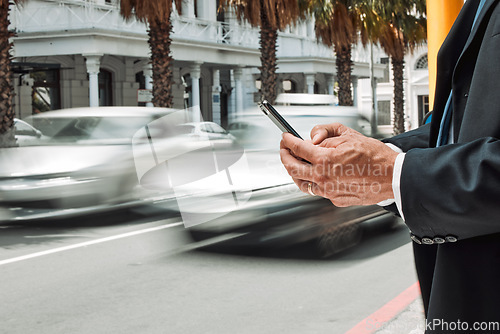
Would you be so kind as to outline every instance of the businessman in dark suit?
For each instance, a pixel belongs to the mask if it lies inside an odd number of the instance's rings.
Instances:
[[[446,327],[430,325],[442,322],[467,324],[468,333],[482,332],[472,327],[475,322],[500,322],[500,70],[500,0],[467,0],[438,54],[438,74],[432,122],[417,129],[387,140],[385,144],[362,135],[340,124],[318,125],[311,131],[311,141],[301,141],[288,134],[284,134],[281,146],[281,160],[301,190],[328,198],[337,206],[380,204],[401,215],[409,227],[427,320],[426,333],[446,333]]]

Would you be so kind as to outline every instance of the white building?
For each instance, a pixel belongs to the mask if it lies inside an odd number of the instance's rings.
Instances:
[[[421,125],[425,115],[430,111],[429,106],[429,76],[427,62],[427,50],[426,46],[422,46],[412,54],[406,56],[405,61],[404,81],[406,130],[414,129]],[[377,105],[379,130],[389,134],[392,130],[393,109],[394,111],[393,91],[394,87],[392,79],[393,77],[392,68],[388,56],[381,56],[381,62],[387,65],[386,71],[384,77],[377,80]],[[361,104],[360,108],[365,111],[371,109],[372,101],[370,80],[362,79],[359,85],[361,94]]]
[[[117,0],[29,0],[22,6],[11,6],[11,24],[17,35],[14,39],[14,62],[16,95],[15,100],[16,115],[21,118],[34,113],[54,109],[98,105],[144,105],[138,99],[138,90],[151,88],[151,73],[147,40],[146,25],[134,20],[125,21],[120,15]],[[174,107],[200,106],[204,118],[226,125],[231,116],[253,105],[258,97],[258,90],[260,58],[258,30],[238,22],[232,13],[217,13],[217,0],[184,0],[183,15],[173,14],[172,55],[174,59]],[[316,42],[313,20],[308,20],[279,33],[278,44],[278,55],[279,92],[322,93],[334,94],[335,86],[335,61],[332,50]],[[420,100],[428,102],[428,74],[420,69],[427,51],[423,49],[418,53],[408,58],[405,85],[407,99],[406,110],[412,128],[418,125]],[[353,50],[353,84],[355,104],[369,117],[371,112],[371,100],[369,52],[359,47]],[[375,74],[379,82],[378,89],[379,123],[382,129],[390,132],[390,111],[392,103],[391,75],[383,53],[375,50]]]

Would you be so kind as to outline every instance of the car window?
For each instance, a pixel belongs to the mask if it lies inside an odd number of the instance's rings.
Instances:
[[[173,128],[173,135],[180,135],[189,134],[194,132],[195,127],[191,125],[178,125]]]
[[[66,142],[75,142],[84,139],[88,139],[91,135],[94,129],[101,119],[98,118],[87,117],[85,118],[80,118],[74,119],[52,136],[52,138],[58,140]]]
[[[38,129],[44,134],[50,137],[52,137],[60,131],[70,123],[72,122],[73,118],[57,117],[29,117],[25,118],[26,122],[30,124],[37,129]]]
[[[282,133],[265,115],[251,116],[245,117],[246,128],[233,132],[242,146],[249,149],[262,149],[279,150],[279,145]],[[309,139],[311,129],[318,124],[326,124],[334,122],[340,122],[355,128],[354,123],[359,117],[355,115],[351,116],[333,116],[311,115],[286,115],[285,118],[296,131],[305,139]],[[243,121],[237,121],[238,124]]]
[[[15,135],[38,136],[37,135],[37,133],[35,132],[33,128],[32,128],[28,125],[22,122],[16,121],[15,124]]]
[[[127,139],[131,139],[136,132],[142,127],[152,121],[152,117],[142,116],[135,117],[80,117],[76,118],[62,117],[34,117],[29,120],[33,126],[39,129],[45,134],[51,138],[53,142],[76,143],[83,140],[104,140],[115,139],[120,140]]]
[[[229,132],[237,130],[244,130],[248,128],[249,124],[244,122],[233,122],[235,123],[231,123],[228,127]]]
[[[214,124],[210,124],[213,132],[219,134],[223,134],[227,133],[222,127],[215,123]]]
[[[142,127],[149,123],[153,119],[146,117],[110,117],[108,118],[100,118],[98,122],[93,126],[92,131],[89,136],[90,139],[131,139],[136,132]]]
[[[213,132],[212,128],[211,128],[210,124],[202,124],[200,125],[200,129],[202,132],[206,132],[209,133]]]

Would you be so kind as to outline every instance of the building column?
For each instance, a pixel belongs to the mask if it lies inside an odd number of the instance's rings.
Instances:
[[[326,75],[326,78],[328,90],[328,94],[333,96],[334,94],[335,80],[335,76],[332,74],[328,75]]]
[[[150,90],[151,92],[151,97],[152,95],[153,86],[152,77],[152,68],[151,64],[148,64],[143,67],[143,72],[145,83],[145,89]],[[154,107],[153,102],[147,102],[146,105],[148,107]]]
[[[310,38],[316,38],[315,31],[315,21],[314,16],[310,15],[312,16],[308,16],[307,23],[307,37]]]
[[[358,77],[354,76],[352,77],[353,95],[353,106],[358,106]]]
[[[192,91],[191,92],[192,96],[191,97],[192,104],[191,105],[193,112],[193,122],[201,122],[201,112],[200,89],[201,67],[202,62],[195,62],[191,67],[190,72],[190,76],[192,81],[191,86]]]
[[[221,108],[220,94],[221,90],[220,79],[220,70],[218,69],[213,69],[213,75],[212,73],[213,78],[212,93],[212,114],[213,122],[217,123],[217,124],[221,125],[222,121]]]
[[[99,87],[98,76],[100,68],[100,61],[102,54],[100,55],[83,55],[86,59],[86,65],[87,71],[89,78],[89,107],[99,107]]]
[[[243,85],[242,81],[243,73],[243,68],[241,67],[237,67],[237,68],[233,70],[233,72],[235,83],[236,106],[236,114],[239,114],[243,112]]]
[[[197,8],[197,12],[199,20],[200,19],[212,21],[216,21],[217,19],[217,8],[213,1],[198,1],[196,2]]]
[[[315,75],[316,74],[305,74],[307,89],[307,93],[310,94],[314,94]]]
[[[186,0],[182,1],[182,13],[184,17],[193,18],[195,18],[195,7],[194,0]]]

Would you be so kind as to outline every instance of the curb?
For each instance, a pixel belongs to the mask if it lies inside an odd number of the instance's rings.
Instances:
[[[344,334],[374,334],[405,333],[419,334],[423,332],[424,317],[422,305],[420,299],[420,290],[419,283],[417,282],[405,290],[378,310],[360,322]]]

